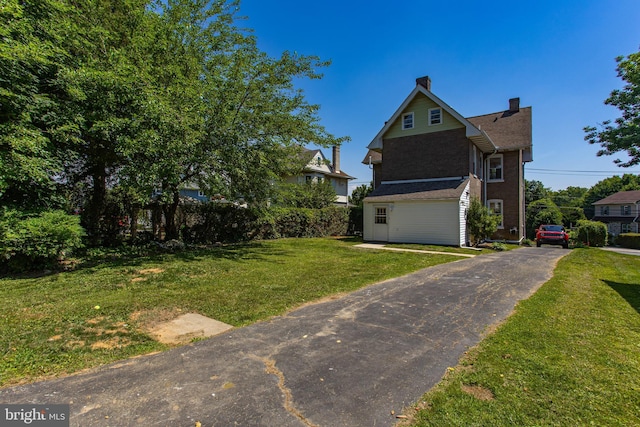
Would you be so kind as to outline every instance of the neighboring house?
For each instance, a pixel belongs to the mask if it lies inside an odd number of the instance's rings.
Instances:
[[[340,169],[340,147],[335,145],[332,149],[332,161],[327,160],[321,150],[315,150],[303,149],[303,155],[307,163],[301,175],[287,178],[286,181],[290,183],[317,182],[323,180],[329,180],[337,195],[335,203],[337,205],[347,206],[348,202],[348,181],[356,178],[347,174]]]
[[[622,191],[600,200],[592,204],[595,206],[595,215],[593,220],[602,222],[607,224],[608,232],[613,235],[630,232],[637,233],[639,232],[638,222],[640,221],[640,189],[633,191]]]
[[[367,147],[369,151],[362,161],[373,169],[374,190],[364,201],[364,239],[374,241],[405,242],[463,246],[469,242],[466,224],[466,213],[472,197],[477,197],[500,218],[499,230],[491,238],[519,242],[525,235],[524,189],[524,163],[532,161],[531,107],[520,108],[519,98],[510,99],[508,110],[480,116],[465,118],[431,92],[431,81],[429,77],[416,79],[416,86]]]
[[[211,200],[210,196],[205,195],[198,185],[193,183],[188,183],[181,186],[179,191],[180,197],[185,198],[191,201],[206,202]],[[151,196],[155,197],[162,194],[162,190],[156,189]]]

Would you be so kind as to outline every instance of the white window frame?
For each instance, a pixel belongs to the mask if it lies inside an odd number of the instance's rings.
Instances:
[[[632,231],[632,225],[629,223],[621,223],[621,233],[631,233]]]
[[[487,200],[487,206],[492,213],[494,215],[498,215],[495,208],[492,208],[492,205],[499,205],[499,211],[500,221],[498,225],[498,229],[504,229],[504,204],[502,199],[489,199],[491,200]]]
[[[375,207],[374,210],[374,223],[377,224],[387,224],[387,207]]]
[[[629,205],[622,205],[621,208],[621,215],[623,216],[627,216],[631,215],[631,206]]]
[[[415,125],[415,117],[413,112],[410,112],[402,114],[402,130],[404,130],[413,129]],[[410,127],[406,122],[406,120],[409,116],[411,118]]]
[[[487,170],[488,168],[487,182],[504,182],[504,159],[502,154],[491,155],[487,160]],[[499,158],[500,162],[499,168],[491,168],[491,160],[494,160]],[[500,178],[491,178],[492,174],[492,169],[500,169]]]
[[[600,207],[601,211],[601,216],[609,216],[609,214],[610,210],[608,205],[604,205]]]
[[[202,190],[198,190],[198,197],[205,197],[205,195],[203,191]]]
[[[429,120],[428,122],[429,126],[435,125],[439,125],[443,123],[443,113],[442,108],[438,107],[436,108],[432,108],[428,110],[428,114]],[[438,118],[438,120],[433,120],[433,114],[435,111],[439,111]]]

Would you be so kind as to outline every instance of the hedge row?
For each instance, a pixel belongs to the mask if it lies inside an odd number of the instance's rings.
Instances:
[[[333,235],[346,235],[349,227],[349,209],[337,207],[329,207],[321,209],[289,208],[274,208],[264,211],[248,208],[237,207],[233,205],[221,205],[208,203],[184,206],[181,232],[183,240],[187,243],[210,244],[219,242],[224,243],[238,242],[259,239],[271,239],[287,237],[321,237]]]
[[[616,237],[615,241],[616,245],[626,248],[635,249],[640,249],[640,233],[622,233]]]

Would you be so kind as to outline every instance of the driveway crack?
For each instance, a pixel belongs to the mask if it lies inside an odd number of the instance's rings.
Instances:
[[[285,385],[285,377],[282,371],[279,370],[276,366],[276,361],[269,358],[256,357],[264,363],[265,367],[265,371],[269,374],[275,375],[278,379],[278,386],[284,397],[283,405],[286,411],[293,415],[308,427],[320,427],[308,420],[295,406],[293,402],[293,396],[290,389]]]

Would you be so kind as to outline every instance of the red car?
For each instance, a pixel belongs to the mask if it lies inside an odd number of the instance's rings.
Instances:
[[[541,225],[536,231],[536,246],[539,247],[543,244],[562,245],[565,249],[568,248],[569,236],[562,225]]]

